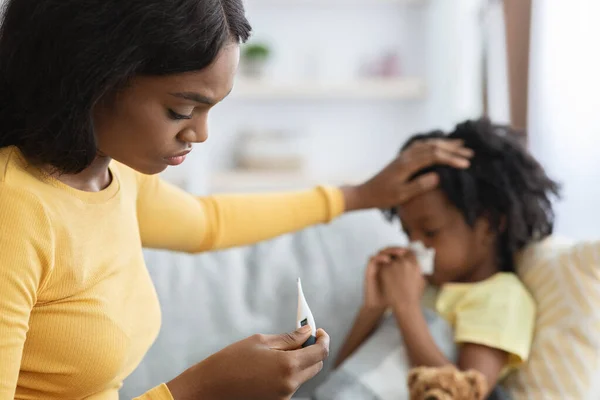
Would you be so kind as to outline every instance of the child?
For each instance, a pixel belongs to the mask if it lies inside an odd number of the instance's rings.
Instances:
[[[441,366],[452,363],[463,369],[476,369],[486,377],[489,388],[494,388],[507,373],[527,360],[533,335],[535,308],[532,298],[515,273],[514,255],[525,246],[552,233],[553,221],[551,195],[558,195],[558,185],[548,178],[541,166],[518,144],[509,129],[494,126],[486,119],[461,123],[449,136],[438,131],[412,137],[404,146],[427,146],[428,139],[437,138],[459,139],[475,153],[467,170],[436,166],[417,172],[412,178],[433,172],[439,177],[439,187],[387,212],[390,220],[398,219],[410,241],[422,241],[426,247],[436,249],[434,274],[424,278],[413,254],[405,248],[387,248],[371,258],[366,269],[365,294],[363,305],[336,361],[336,366],[354,362],[345,378],[337,370],[318,392],[316,398],[373,399],[390,398],[401,399],[399,387],[406,384],[406,374],[410,366]],[[443,329],[432,314],[424,313],[421,307],[426,281],[438,290],[433,309],[450,324],[452,348],[444,340]],[[347,383],[363,379],[363,384],[359,386],[339,397]],[[388,343],[392,340],[404,348],[398,352]],[[387,361],[373,360],[378,351]],[[392,318],[384,318],[386,309],[391,309]],[[411,364],[400,369],[404,357]],[[369,363],[376,363],[375,367],[370,369]]]

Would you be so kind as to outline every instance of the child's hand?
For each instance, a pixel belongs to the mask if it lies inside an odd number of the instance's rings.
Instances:
[[[414,254],[409,249],[402,249],[396,252],[394,259],[388,264],[382,267],[380,271],[382,285],[386,301],[397,312],[410,307],[420,306],[421,299],[426,283]]]
[[[364,293],[364,302],[363,307],[369,309],[381,309],[387,307],[389,304],[383,292],[382,281],[380,271],[392,262],[392,260],[400,255],[404,254],[405,250],[398,247],[391,247],[382,250],[370,258],[369,262],[366,269]]]

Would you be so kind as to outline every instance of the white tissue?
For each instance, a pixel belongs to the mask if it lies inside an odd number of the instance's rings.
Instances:
[[[423,275],[432,275],[434,271],[435,249],[431,248],[426,248],[421,241],[415,241],[409,243],[408,248],[412,250],[416,257],[420,267]]]

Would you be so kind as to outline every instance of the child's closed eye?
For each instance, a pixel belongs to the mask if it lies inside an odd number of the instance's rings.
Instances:
[[[425,237],[430,238],[434,238],[439,232],[439,230],[437,229],[433,230],[424,230],[423,233]]]

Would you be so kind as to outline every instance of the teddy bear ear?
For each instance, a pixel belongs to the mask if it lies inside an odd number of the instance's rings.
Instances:
[[[467,370],[464,375],[471,388],[473,394],[473,398],[479,400],[483,400],[488,388],[487,380],[483,374],[478,371],[474,370]]]

